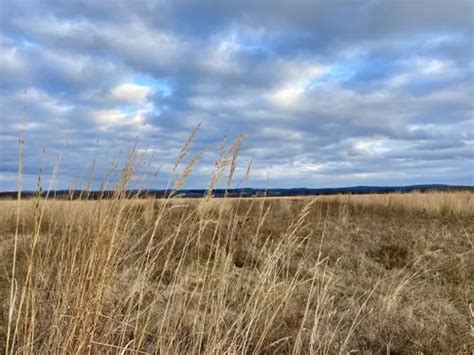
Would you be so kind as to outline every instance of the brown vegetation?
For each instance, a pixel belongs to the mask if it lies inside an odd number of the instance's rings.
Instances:
[[[74,354],[97,353],[173,354],[196,353],[215,354],[230,353],[295,354],[372,353],[468,353],[472,352],[473,280],[474,272],[472,234],[474,230],[472,193],[445,193],[297,198],[213,199],[211,194],[201,199],[184,199],[173,197],[161,200],[127,198],[125,190],[132,173],[127,163],[113,199],[93,201],[53,201],[43,197],[25,201],[0,201],[0,353],[61,353]],[[228,185],[232,178],[238,144],[217,163],[211,189],[223,174],[225,162],[229,163]],[[176,183],[180,187],[196,160],[192,160]]]
[[[13,300],[11,306],[9,300],[12,270],[16,213],[13,202],[1,202],[0,331],[2,352],[6,351],[6,337],[9,332],[9,351],[24,353],[84,353],[132,351],[139,353],[332,353],[355,350],[373,353],[415,353],[450,353],[470,351],[470,306],[473,302],[472,209],[436,209],[431,202],[451,200],[449,193],[424,195],[348,196],[284,199],[204,199],[69,201],[26,201],[21,203]],[[459,193],[453,201],[471,201],[471,195]],[[431,204],[417,209],[423,199]]]

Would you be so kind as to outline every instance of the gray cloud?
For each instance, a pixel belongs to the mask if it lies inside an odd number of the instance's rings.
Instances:
[[[20,126],[24,130],[26,187],[33,188],[41,163],[50,174],[55,160],[64,152],[59,185],[65,187],[75,178],[85,176],[95,155],[102,164],[96,175],[98,182],[121,145],[130,146],[138,137],[141,148],[156,152],[156,168],[163,161],[162,174],[154,186],[166,184],[172,157],[177,155],[191,129],[204,120],[204,126],[193,147],[193,153],[209,145],[216,149],[224,135],[236,138],[242,131],[247,133],[241,160],[243,165],[255,156],[254,173],[249,185],[261,186],[304,186],[441,182],[457,184],[473,184],[474,39],[472,17],[474,6],[471,1],[371,1],[339,2],[302,0],[269,2],[160,1],[114,2],[79,1],[75,2],[44,1],[4,2],[0,16],[1,30],[0,85],[0,189],[15,189]],[[216,155],[209,153],[190,179],[189,187],[205,187]]]

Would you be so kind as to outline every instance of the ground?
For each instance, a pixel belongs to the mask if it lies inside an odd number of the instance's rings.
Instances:
[[[142,353],[327,353],[349,352],[371,354],[434,353],[471,353],[473,346],[474,265],[473,261],[474,197],[470,192],[308,197],[300,198],[207,199],[130,200],[118,195],[112,200],[90,201],[53,201],[37,200],[0,202],[0,352],[39,353],[131,352]]]

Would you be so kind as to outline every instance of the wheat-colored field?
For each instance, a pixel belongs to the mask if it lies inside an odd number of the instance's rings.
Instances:
[[[199,353],[212,354],[235,353],[292,354],[347,353],[470,353],[473,348],[473,251],[474,213],[472,192],[290,198],[218,199],[128,199],[119,193],[113,199],[94,201],[62,201],[38,199],[0,202],[0,353],[103,353],[170,354]]]
[[[101,187],[114,189],[113,195],[91,201],[85,191],[79,200],[52,200],[48,192],[42,194],[41,176],[38,181],[39,196],[26,200],[0,201],[0,354],[100,354],[331,354],[340,353],[389,354],[472,353],[474,325],[474,264],[473,259],[474,201],[472,192],[457,192],[287,198],[213,198],[212,192],[221,180],[230,187],[235,172],[241,137],[228,149],[222,144],[206,197],[198,199],[179,198],[177,194],[200,156],[193,157],[182,167],[196,129],[181,151],[173,170],[173,193],[164,199],[142,199],[129,193],[128,187],[137,169],[137,150],[133,147],[115,183],[111,178],[119,163],[114,164]],[[21,188],[22,154],[20,150],[19,184]]]

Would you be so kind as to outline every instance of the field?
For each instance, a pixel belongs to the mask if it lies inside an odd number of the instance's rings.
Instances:
[[[472,235],[474,231],[474,195],[469,192],[457,192],[291,198],[207,198],[130,199],[118,192],[114,198],[95,201],[67,201],[36,199],[0,202],[0,353],[88,353],[185,354],[260,353],[264,354],[341,353],[389,354],[416,353],[469,353],[473,352],[474,272]]]

